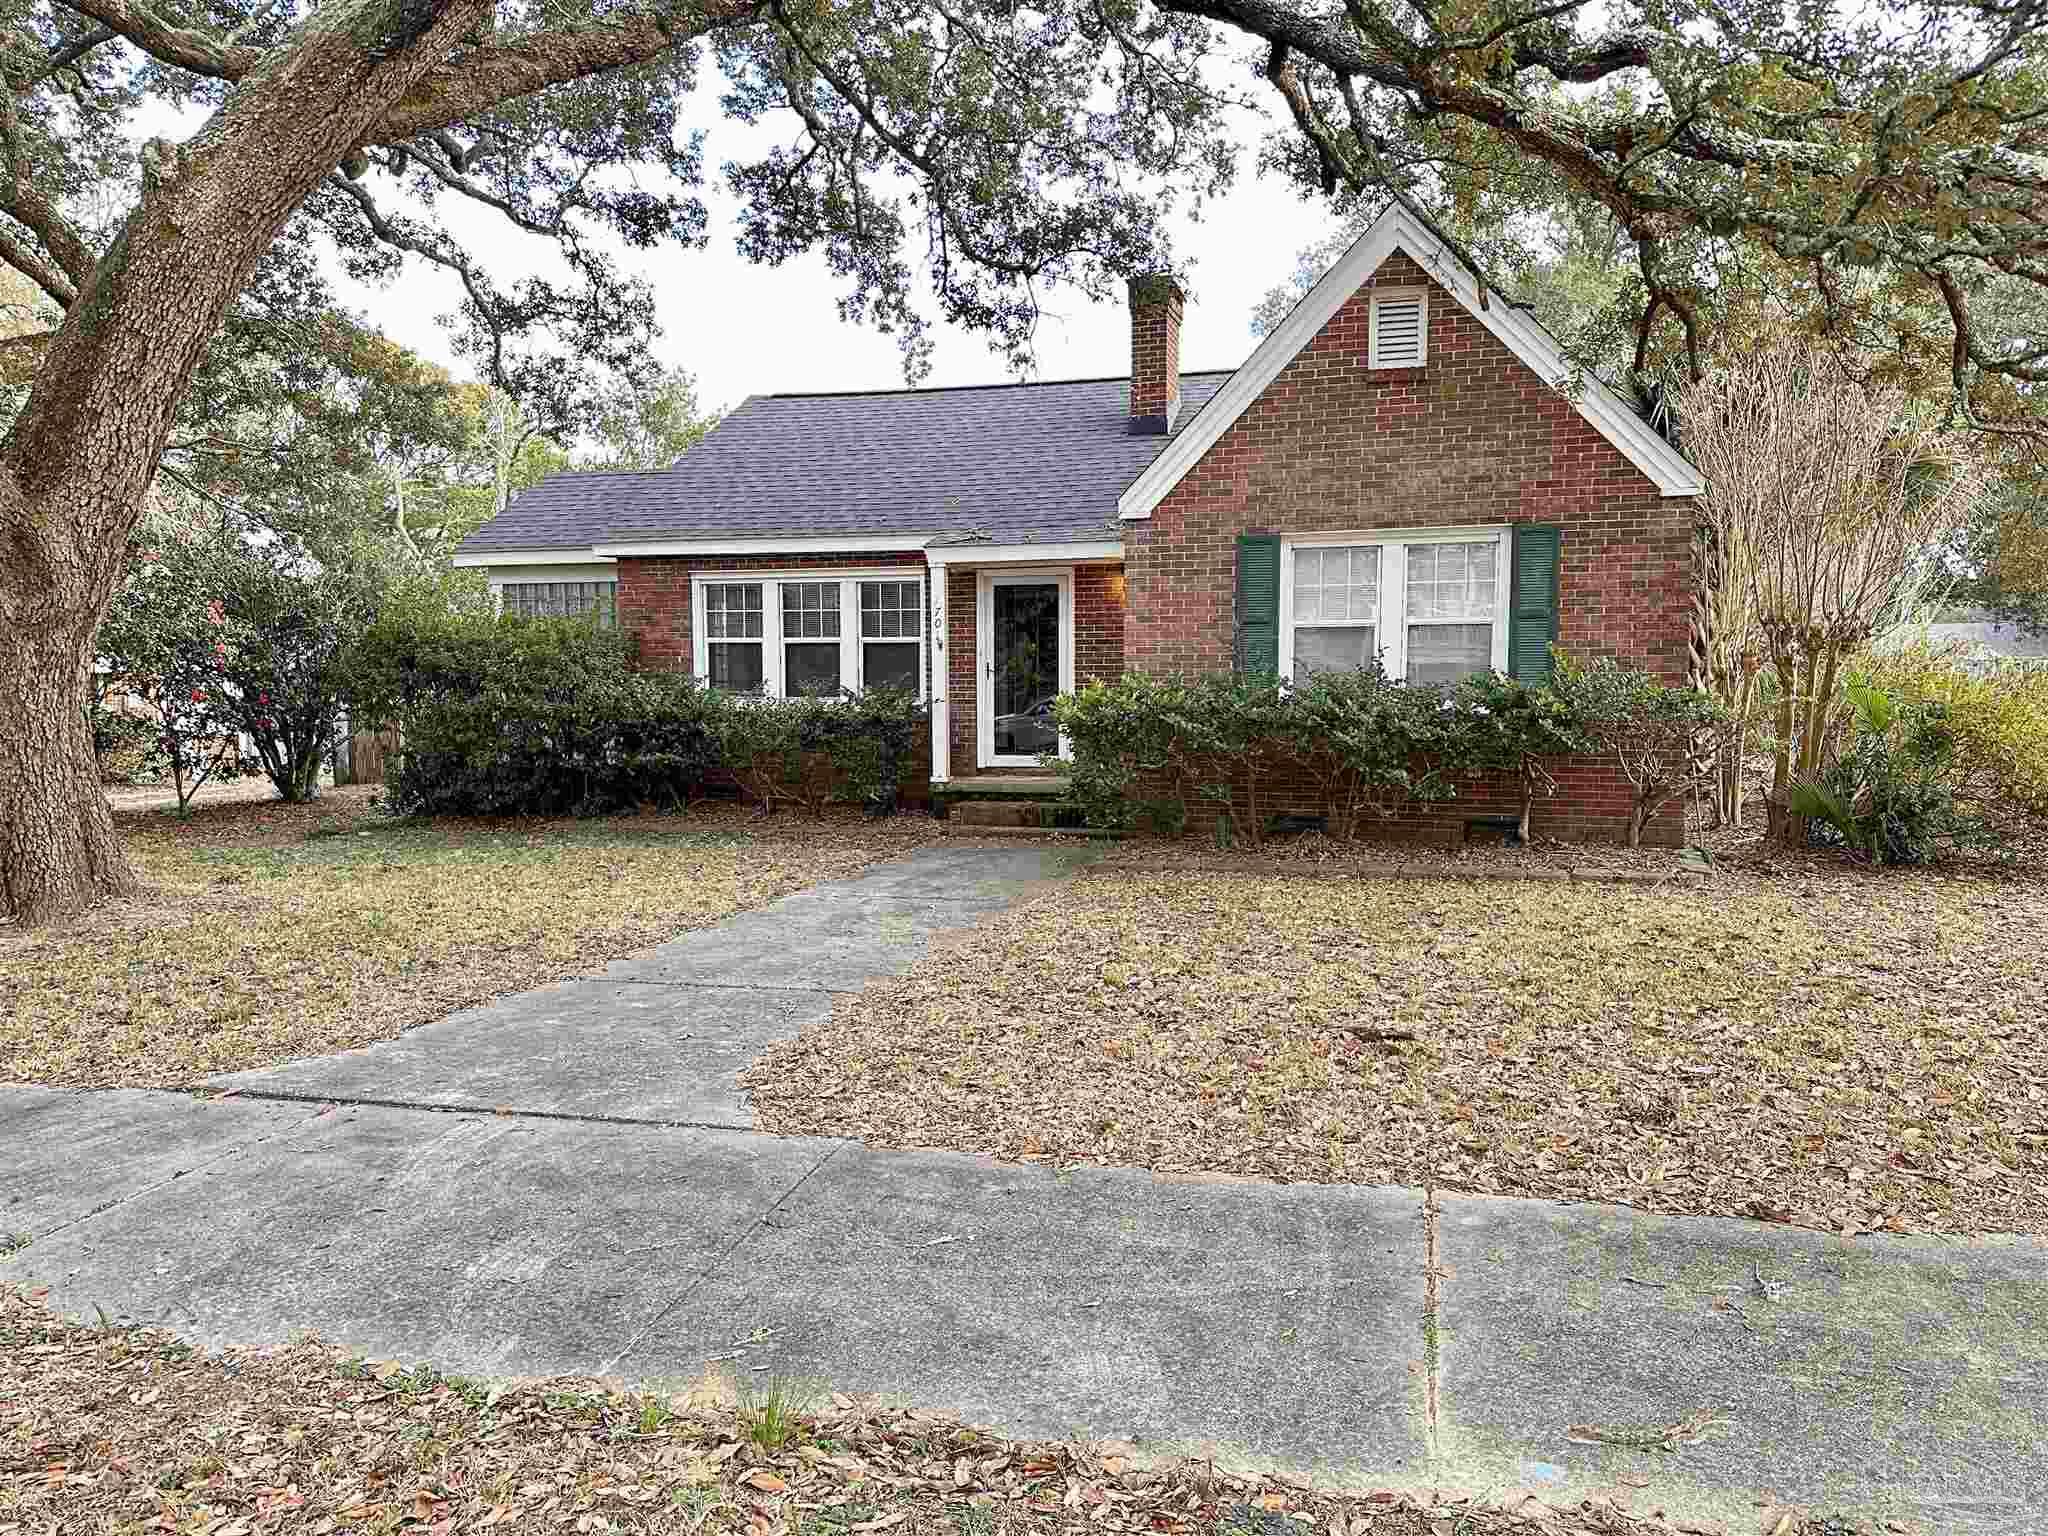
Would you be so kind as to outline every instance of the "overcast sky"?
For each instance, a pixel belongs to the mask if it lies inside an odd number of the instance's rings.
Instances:
[[[697,122],[710,131],[705,192],[711,212],[710,242],[703,251],[669,247],[628,258],[654,285],[663,331],[662,357],[695,373],[706,405],[730,406],[750,394],[796,390],[856,390],[902,388],[901,358],[894,339],[841,321],[834,306],[841,289],[818,256],[771,268],[746,262],[734,251],[735,208],[715,167],[747,147],[739,129],[718,119],[716,70],[705,68]],[[1304,202],[1292,187],[1254,174],[1255,147],[1266,123],[1244,118],[1239,180],[1229,196],[1208,206],[1199,224],[1181,220],[1173,229],[1177,258],[1189,274],[1191,295],[1183,332],[1182,361],[1187,369],[1234,367],[1256,343],[1248,324],[1257,300],[1292,273],[1297,252],[1324,234],[1333,223],[1326,204]],[[1050,293],[1039,337],[1039,377],[1048,379],[1124,375],[1129,369],[1128,315],[1122,300],[1096,306],[1071,290]],[[415,264],[400,284],[384,289],[343,288],[386,334],[428,356],[453,363],[437,316],[453,307],[453,281]],[[949,328],[939,334],[928,385],[1006,382],[1010,375],[982,338]],[[472,249],[491,251],[493,271],[509,277],[523,260],[552,265],[539,241],[528,241],[488,211],[479,210],[459,226]]]

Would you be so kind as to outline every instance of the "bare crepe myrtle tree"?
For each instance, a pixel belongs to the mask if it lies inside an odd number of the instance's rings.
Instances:
[[[1733,722],[1732,755],[1739,765],[1758,726],[1765,677],[1771,684],[1772,814],[1781,816],[1792,784],[1818,775],[1843,703],[1843,666],[1912,600],[1934,555],[1970,517],[1989,482],[1983,458],[1971,437],[1917,412],[1900,387],[1870,384],[1866,370],[1836,348],[1793,339],[1713,369],[1684,398],[1687,449],[1709,483],[1702,507],[1717,560],[1717,584],[1710,596],[1718,649],[1708,679]]]
[[[460,280],[464,344],[486,381],[529,399],[556,387],[555,369],[521,338],[551,334],[554,358],[601,358],[645,334],[646,299],[606,251],[704,239],[703,140],[683,118],[703,55],[716,57],[728,117],[787,130],[767,152],[720,168],[741,203],[740,249],[765,263],[818,251],[844,283],[843,314],[897,333],[914,377],[928,352],[926,306],[1025,363],[1045,292],[1060,285],[1105,297],[1123,277],[1167,264],[1163,218],[1222,185],[1237,161],[1230,106],[1256,92],[1278,103],[1289,129],[1266,147],[1265,166],[1322,193],[1545,203],[1544,189],[1568,186],[1606,208],[1626,234],[1637,280],[1638,364],[1671,347],[1697,372],[1712,338],[1700,273],[1711,250],[1753,249],[1855,307],[1850,268],[1939,300],[1958,414],[1999,432],[2035,434],[2048,335],[1998,320],[2010,291],[2048,288],[2048,116],[2042,109],[2048,0],[1871,0],[1853,10],[1651,0],[1348,0],[1343,8],[1292,0],[458,0],[0,0],[0,262],[30,280],[61,316],[40,335],[8,339],[38,363],[0,444],[0,911],[34,923],[134,885],[100,795],[76,698],[136,517],[193,376],[252,281],[285,292],[319,281],[309,253],[331,243],[363,277],[434,262]],[[454,233],[449,208],[485,208],[560,249],[571,276],[501,284]],[[210,115],[190,138],[142,137],[143,125],[195,107]],[[1258,66],[1232,76],[1249,40]],[[277,331],[279,310],[244,317]]]

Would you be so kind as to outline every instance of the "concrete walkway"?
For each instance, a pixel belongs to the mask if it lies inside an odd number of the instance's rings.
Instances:
[[[1198,1448],[1342,1484],[1536,1492],[1559,1504],[1597,1492],[1748,1532],[1776,1502],[1974,1533],[2030,1528],[2048,1507],[2048,1244],[2036,1241],[1842,1240],[1761,1225],[1400,1190],[1161,1178],[1119,1170],[1050,1170],[756,1133],[730,1078],[762,1041],[829,1007],[830,990],[905,967],[953,927],[1025,893],[1055,872],[1038,848],[932,852],[814,891],[578,983],[479,1009],[365,1051],[237,1077],[241,1089],[297,1099],[0,1088],[0,1229],[33,1239],[0,1265],[0,1282],[49,1286],[55,1306],[163,1323],[206,1345],[277,1343],[304,1327],[361,1350],[476,1374],[595,1372],[642,1380],[693,1379],[712,1361],[742,1378],[771,1372],[883,1393],[1027,1435],[1115,1436],[1163,1449]],[[1716,1420],[1676,1449],[1642,1449],[1640,1429]]]
[[[275,1097],[533,1113],[662,1124],[751,1128],[756,1122],[735,1081],[769,1044],[829,1015],[834,995],[910,970],[936,940],[1024,899],[1094,855],[1086,847],[931,848],[810,889],[571,980],[493,1001],[369,1047],[214,1079],[216,1088]]]

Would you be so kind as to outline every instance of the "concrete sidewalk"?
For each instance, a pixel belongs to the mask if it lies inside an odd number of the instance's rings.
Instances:
[[[1752,1224],[1389,1190],[1162,1179],[1125,1171],[1046,1172],[939,1153],[880,1153],[853,1144],[555,1118],[0,1089],[0,1227],[34,1239],[0,1266],[0,1281],[46,1286],[64,1311],[161,1322],[206,1345],[278,1343],[304,1327],[366,1352],[481,1374],[595,1372],[645,1380],[694,1378],[710,1361],[889,1394],[1021,1434],[1123,1437],[1162,1448],[1193,1446],[1341,1484],[1536,1490],[1556,1502],[1600,1491],[1753,1530],[1760,1500],[1923,1521],[1937,1531],[2009,1532],[2037,1525],[2048,1506],[2048,1246],[2036,1241],[1841,1240]],[[1674,1451],[1596,1442],[1705,1412],[1722,1421]]]
[[[798,897],[565,986],[500,1001],[370,1049],[235,1077],[239,1098],[0,1087],[0,1231],[29,1243],[0,1262],[0,1283],[49,1287],[54,1306],[164,1324],[205,1345],[278,1343],[305,1327],[374,1356],[424,1360],[466,1374],[604,1373],[637,1380],[693,1379],[711,1362],[743,1378],[773,1372],[896,1397],[1023,1435],[1124,1437],[1161,1450],[1199,1449],[1339,1485],[1428,1486],[1503,1496],[1522,1486],[1560,1504],[1595,1492],[1748,1532],[1778,1503],[1972,1533],[2039,1528],[2048,1509],[2048,1242],[1842,1239],[1755,1224],[1387,1189],[1164,1178],[1115,1169],[1068,1172],[758,1133],[731,1078],[762,1046],[870,977],[905,969],[951,930],[1040,888],[1057,852],[932,850]]]

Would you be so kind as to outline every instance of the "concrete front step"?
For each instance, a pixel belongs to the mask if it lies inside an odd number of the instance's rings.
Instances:
[[[949,807],[948,817],[955,822],[983,826],[1036,828],[1048,823],[1047,812],[1049,808],[1044,800],[969,799],[957,801]]]
[[[956,778],[945,781],[933,781],[931,788],[934,796],[956,799],[971,797],[1060,797],[1067,793],[1072,780],[1065,776],[1020,773],[1012,775],[990,775]]]

